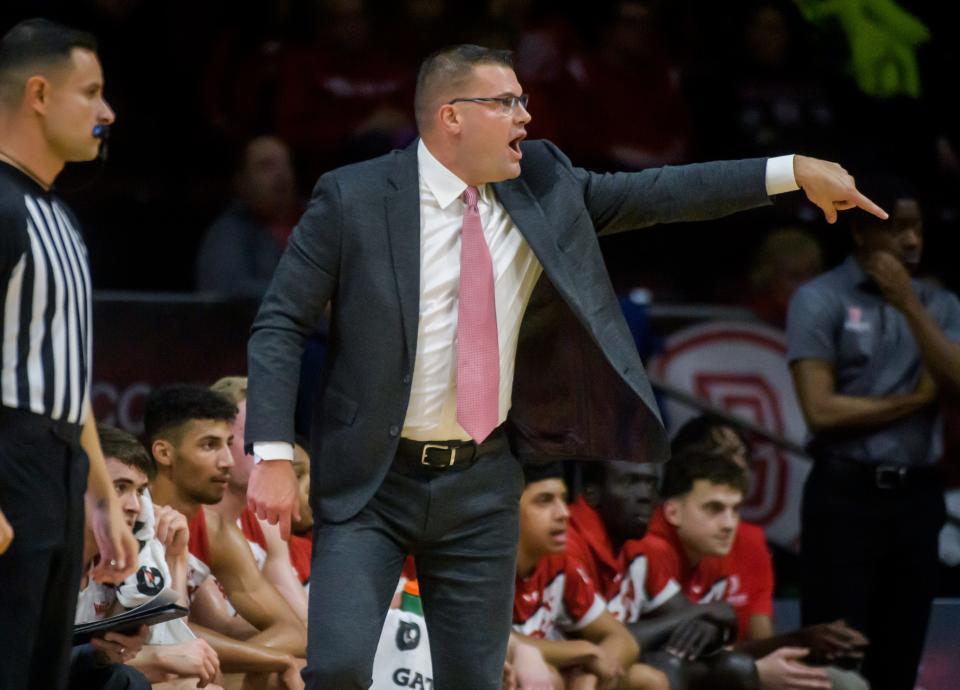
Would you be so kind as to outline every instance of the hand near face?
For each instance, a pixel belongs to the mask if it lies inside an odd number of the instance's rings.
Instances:
[[[100,558],[98,563],[91,572],[92,579],[98,583],[118,584],[134,573],[138,565],[138,544],[125,520],[119,504],[116,500],[108,501],[100,501],[88,493],[86,515],[90,528],[94,535]]]
[[[158,506],[154,505],[156,523],[155,530],[157,539],[163,544],[166,554],[169,558],[178,558],[186,556],[189,539],[189,532],[187,519],[183,514],[168,506]]]
[[[822,210],[828,223],[835,223],[837,219],[837,212],[858,207],[884,220],[888,219],[888,214],[858,190],[853,177],[837,163],[797,155],[794,159],[794,174],[797,184],[803,189],[809,200]]]
[[[888,252],[884,251],[875,251],[867,258],[864,268],[880,289],[885,299],[898,310],[903,311],[914,304],[917,299],[908,271],[898,259]]]

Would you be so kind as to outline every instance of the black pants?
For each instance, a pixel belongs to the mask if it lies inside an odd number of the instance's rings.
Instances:
[[[445,470],[392,468],[377,493],[358,515],[343,523],[316,523],[310,586],[308,664],[303,674],[308,690],[354,690],[368,687],[382,626],[407,553],[414,554],[432,656],[435,690],[499,690],[511,622],[518,528],[518,502],[524,485],[521,468],[504,444],[501,451],[483,455],[468,467],[455,466]]]
[[[86,486],[88,461],[77,444],[78,436],[64,438],[64,428],[57,428],[45,418],[0,407],[0,506],[16,534],[7,552],[0,557],[0,690],[59,690],[66,687],[71,655],[71,638],[82,565],[83,499]]]
[[[862,671],[874,690],[912,690],[923,649],[938,569],[938,535],[945,516],[942,482],[932,469],[912,471],[900,480],[886,475],[878,483],[875,468],[838,459],[817,459],[805,485],[802,508],[802,616],[804,626],[843,618],[871,640]]]
[[[140,671],[125,664],[114,664],[102,665],[98,663],[95,657],[95,651],[90,644],[73,647],[69,678],[69,690],[150,690],[152,684]]]

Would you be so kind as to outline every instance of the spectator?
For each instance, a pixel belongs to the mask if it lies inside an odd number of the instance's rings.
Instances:
[[[332,167],[387,152],[410,141],[416,135],[410,105],[413,88],[412,70],[405,62],[381,49],[371,25],[367,3],[363,0],[323,0],[314,4],[314,16],[304,19],[309,38],[285,51],[280,67],[276,101],[278,133],[298,151],[313,178]]]
[[[544,465],[525,465],[526,485],[520,501],[520,536],[518,551],[513,627],[522,640],[538,648],[546,661],[557,673],[554,681],[556,688],[573,687],[591,677],[599,688],[668,688],[666,678],[651,667],[635,663],[640,648],[625,627],[610,614],[583,567],[565,553],[569,513],[566,502],[567,494],[560,463]]]
[[[762,0],[738,5],[738,9],[717,20],[730,22],[729,32],[714,32],[713,40],[728,43],[721,55],[703,55],[690,78],[690,102],[697,117],[698,149],[707,156],[754,155],[774,155],[816,142],[817,150],[835,150],[841,141],[839,112],[828,71],[821,68],[817,57],[825,53],[809,45],[807,26],[794,3],[784,0]]]
[[[307,612],[307,597],[298,573],[294,570],[290,547],[287,541],[281,538],[278,526],[259,520],[247,507],[246,494],[253,458],[244,452],[244,430],[246,415],[246,377],[231,376],[221,378],[211,386],[211,390],[220,394],[237,406],[237,414],[232,423],[232,436],[230,447],[233,462],[226,490],[221,501],[212,507],[225,521],[237,524],[243,533],[265,578],[277,589],[305,625]]]
[[[754,258],[749,275],[751,294],[748,305],[759,318],[778,329],[785,329],[787,311],[790,299],[798,287],[818,275],[822,270],[822,253],[818,242],[809,232],[798,228],[782,228],[770,232],[764,239]]]
[[[787,325],[788,357],[799,402],[812,435],[808,448],[815,461],[805,484],[802,508],[802,617],[806,625],[842,618],[871,639],[862,670],[871,685],[895,690],[913,688],[922,651],[938,572],[938,534],[944,522],[943,482],[935,468],[938,412],[936,404],[941,389],[954,393],[960,388],[960,304],[951,292],[911,278],[920,264],[924,242],[922,209],[908,184],[889,175],[866,180],[866,187],[893,211],[888,221],[872,222],[855,214],[851,221],[854,250],[843,264],[799,288],[791,301]]]
[[[235,524],[222,519],[219,514],[203,507],[218,503],[225,493],[233,461],[229,448],[232,435],[231,427],[238,410],[227,398],[199,386],[177,385],[154,390],[147,400],[144,419],[145,433],[158,466],[158,475],[151,489],[157,504],[172,506],[189,519],[191,553],[205,564],[222,585],[228,599],[240,615],[257,629],[258,633],[242,642],[203,628],[199,632],[217,652],[224,672],[276,673],[286,689],[299,690],[304,687],[299,672],[302,665],[296,658],[304,656],[306,637],[303,625],[278,592],[261,574],[242,534]]]
[[[299,211],[294,173],[287,146],[275,137],[263,136],[254,139],[245,146],[234,180],[235,198],[207,231],[202,240],[196,261],[196,286],[198,290],[229,298],[259,299],[264,293],[289,237]]]
[[[595,156],[608,167],[637,170],[643,168],[686,161],[689,153],[690,139],[689,115],[681,93],[679,73],[663,46],[655,3],[644,0],[623,0],[614,4],[612,13],[601,29],[601,37],[595,50],[581,54],[579,62],[572,67],[580,92],[563,104],[565,113],[575,108],[569,117],[576,126],[574,141],[579,144],[576,154]],[[600,120],[604,127],[595,126]]]

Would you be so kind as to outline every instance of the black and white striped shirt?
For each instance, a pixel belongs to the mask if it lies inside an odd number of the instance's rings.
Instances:
[[[89,390],[92,338],[92,290],[87,261],[87,251],[74,216],[62,201],[17,169],[0,160],[0,404],[6,407],[30,411],[60,421],[81,424],[85,421]]]

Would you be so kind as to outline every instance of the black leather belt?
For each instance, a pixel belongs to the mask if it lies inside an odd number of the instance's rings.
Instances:
[[[938,478],[938,470],[933,466],[923,466],[892,464],[881,464],[864,462],[833,456],[815,458],[817,462],[827,467],[835,474],[841,474],[851,479],[882,490],[891,490],[900,488],[912,482]]]
[[[507,438],[501,427],[497,428],[479,445],[472,441],[451,440],[447,441],[416,441],[404,438],[400,439],[396,454],[397,462],[409,468],[444,470],[454,467],[468,467],[482,455],[505,449],[507,445]]]
[[[21,426],[34,426],[48,429],[50,433],[64,442],[73,446],[79,446],[83,428],[81,425],[54,419],[25,410],[0,406],[0,432],[8,429],[12,431]]]

